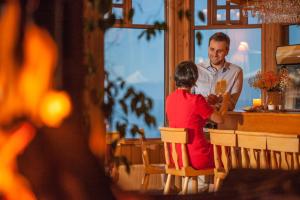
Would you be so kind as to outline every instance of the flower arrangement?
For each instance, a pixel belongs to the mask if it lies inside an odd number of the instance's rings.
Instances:
[[[287,69],[281,68],[278,73],[276,73],[272,71],[263,72],[259,71],[257,73],[254,77],[249,78],[248,82],[250,86],[257,89],[261,89],[265,90],[269,92],[274,91],[284,91],[289,84],[289,80],[288,73]]]

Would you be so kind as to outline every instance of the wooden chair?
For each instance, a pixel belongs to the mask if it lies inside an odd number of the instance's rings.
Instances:
[[[275,133],[273,134],[267,134],[267,147],[270,152],[271,168],[274,169],[295,170],[299,169],[299,140],[298,135],[280,134]]]
[[[236,136],[234,132],[234,130],[225,130],[211,129],[207,129],[210,134],[210,140],[213,145],[214,153],[214,161],[215,165],[214,174],[214,191],[217,191],[219,189],[222,179],[223,181],[231,168],[238,168],[237,151],[236,153],[237,143]]]
[[[195,170],[189,165],[189,161],[187,152],[187,148],[186,143],[187,145],[188,139],[187,130],[183,128],[171,128],[163,127],[159,129],[161,133],[161,138],[164,143],[164,147],[166,163],[166,174],[168,174],[167,179],[164,190],[164,194],[169,193],[170,189],[171,179],[172,175],[177,176],[184,177],[184,181],[183,188],[181,193],[186,195],[187,191],[189,178],[193,178],[193,192],[198,192],[198,176],[203,175],[214,175],[214,169]],[[181,148],[182,158],[183,167],[179,167],[179,159],[178,153],[176,150],[175,144],[180,144]],[[170,144],[172,148],[172,152],[170,152],[169,145]],[[175,163],[171,163],[171,157],[174,162]]]
[[[242,163],[241,164],[242,168],[264,169],[268,168],[269,166],[267,156],[267,138],[266,133],[260,132],[239,131],[235,131],[235,132],[237,136],[237,143],[239,148],[240,146],[241,150],[241,159]]]
[[[152,164],[150,163],[149,152],[149,147],[155,145],[155,146],[159,146],[161,144],[157,143],[154,143],[150,141],[147,141],[143,135],[140,140],[141,142],[142,160],[143,160],[144,172],[145,173],[142,180],[141,189],[144,191],[148,189],[150,175],[157,174],[165,174],[165,168],[164,164]]]

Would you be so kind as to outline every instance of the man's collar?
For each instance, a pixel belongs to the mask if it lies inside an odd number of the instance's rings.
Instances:
[[[229,69],[230,63],[225,60],[224,64],[223,65],[220,70],[221,71],[221,69],[223,73],[230,69],[230,67]],[[218,70],[210,64],[210,62],[206,65],[206,69],[209,69],[207,70],[211,69],[216,72],[219,71],[219,70]]]

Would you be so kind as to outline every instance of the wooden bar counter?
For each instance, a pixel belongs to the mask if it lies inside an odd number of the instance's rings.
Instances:
[[[292,134],[300,134],[300,112],[291,112],[228,112],[225,116],[225,121],[223,124],[219,124],[218,127],[220,129],[230,129],[244,131],[267,132],[281,133]]]

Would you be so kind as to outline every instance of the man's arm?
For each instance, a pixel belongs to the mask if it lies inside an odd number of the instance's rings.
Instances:
[[[240,70],[235,78],[235,79],[232,89],[229,102],[228,103],[228,110],[232,110],[234,109],[240,95],[242,90],[243,84],[243,72],[244,71]]]

